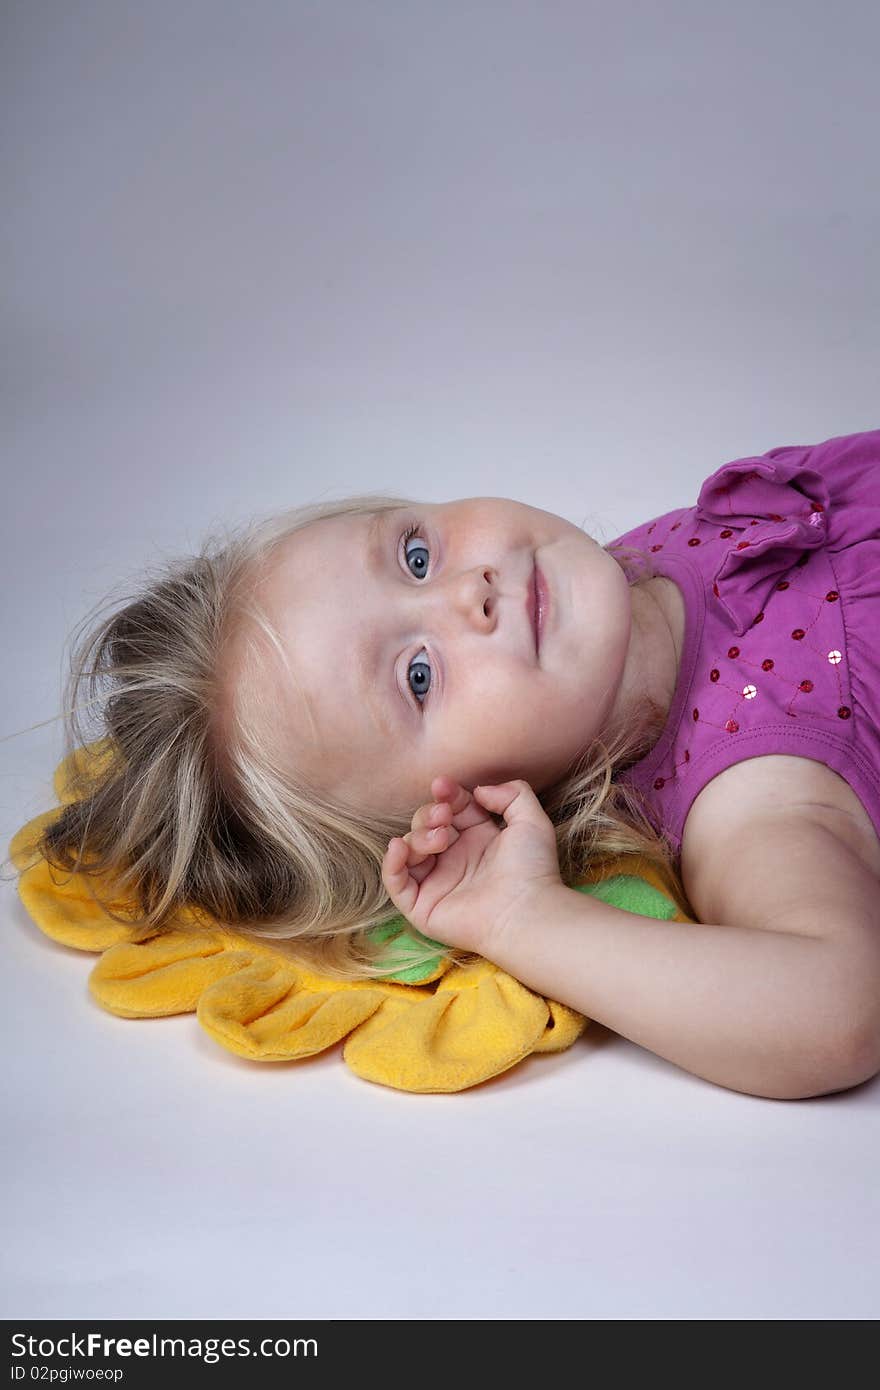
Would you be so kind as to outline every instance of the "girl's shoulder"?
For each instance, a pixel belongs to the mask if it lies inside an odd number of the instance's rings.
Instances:
[[[654,749],[621,776],[640,793],[653,820],[666,829],[673,849],[734,831],[744,836],[756,816],[764,815],[777,789],[787,810],[799,805],[814,823],[821,814],[851,835],[860,864],[876,879],[880,876],[880,660],[875,639],[880,613],[880,430],[806,446],[780,446],[764,456],[732,460],[704,482],[696,507],[661,517],[626,539],[680,586],[686,608],[686,626],[679,680],[667,724]]]
[[[820,934],[839,934],[857,937],[869,932],[880,950],[880,840],[866,809],[847,781],[820,761],[802,756],[767,755],[736,762],[709,781],[692,802],[682,831],[680,874],[687,897],[700,921]]]

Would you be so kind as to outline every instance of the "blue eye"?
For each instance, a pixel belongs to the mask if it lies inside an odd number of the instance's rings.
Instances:
[[[416,553],[421,549],[426,555],[429,553],[424,542],[425,539],[418,524],[415,524],[408,529],[403,537],[403,542],[405,558],[407,565],[411,554]],[[413,552],[406,551],[407,541],[415,537],[423,543],[415,547]],[[418,562],[425,566],[415,577],[420,578],[424,578],[427,568],[427,560]]]
[[[424,578],[427,571],[429,554],[420,525],[416,523],[409,527],[402,538],[405,558],[408,568],[410,558],[414,555],[419,556],[418,563],[421,568],[416,578]],[[429,662],[415,659],[409,663],[407,674],[407,684],[420,705],[424,704],[429,692],[431,668]],[[420,542],[411,550],[407,550],[407,543],[414,538]],[[409,682],[414,672],[420,672],[415,678],[418,684],[414,685]],[[418,655],[427,655],[423,650]],[[425,556],[423,561],[421,554]]]
[[[430,682],[430,674],[431,668],[427,661],[414,660],[409,663],[407,674],[407,682],[409,685],[411,674],[415,671],[421,670],[428,673],[427,676],[421,675],[418,678],[420,682],[426,681]],[[419,695],[426,697],[429,691],[429,684],[423,685],[421,689],[416,688],[410,685],[410,688],[417,697],[419,704],[424,704],[424,698],[418,699]]]

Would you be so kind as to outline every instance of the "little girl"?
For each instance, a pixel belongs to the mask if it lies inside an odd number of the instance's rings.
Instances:
[[[877,1074],[880,1060],[880,429],[740,459],[718,468],[702,485],[696,505],[660,516],[604,547],[559,516],[506,499],[481,497],[431,504],[371,495],[283,513],[180,562],[84,640],[70,680],[68,749],[83,745],[75,797],[46,832],[40,851],[65,870],[82,867],[131,892],[144,936],[167,927],[182,904],[277,943],[319,971],[362,981],[382,972],[382,949],[366,930],[399,914],[456,960],[478,953],[539,993],[572,1007],[700,1077],[751,1094],[790,1099],[844,1089]],[[572,890],[595,858],[633,851],[662,868],[695,924],[649,920]],[[109,684],[99,756],[76,720],[79,688]]]

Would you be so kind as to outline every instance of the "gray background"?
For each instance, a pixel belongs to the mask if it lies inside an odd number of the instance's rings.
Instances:
[[[506,495],[568,516],[604,542],[652,515],[694,502],[701,480],[728,459],[878,426],[880,217],[878,7],[869,3],[489,3],[47,2],[5,3],[2,16],[3,544],[4,736],[59,713],[64,639],[87,608],[167,554],[190,550],[215,523],[366,489],[426,498]],[[102,1012],[86,991],[93,958],[43,938],[8,884],[2,885],[7,1038],[2,1315],[7,1317],[876,1318],[878,1085],[802,1103],[771,1102],[712,1087],[594,1024],[569,1052],[535,1059],[458,1096],[414,1096],[357,1080],[335,1050],[310,1062],[261,1067],[224,1052],[187,1016],[131,1023]],[[61,729],[50,723],[0,744],[3,848],[18,825],[50,806]]]

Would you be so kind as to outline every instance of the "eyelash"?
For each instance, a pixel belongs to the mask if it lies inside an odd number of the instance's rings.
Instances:
[[[427,539],[422,530],[421,523],[415,522],[407,528],[401,539],[401,543],[403,547],[405,557],[405,547],[407,542],[412,538],[417,536],[421,539]]]
[[[418,711],[422,711],[431,702],[433,687],[433,677],[430,689],[423,700],[419,700],[409,683],[409,672],[411,667],[416,664],[427,664],[410,661],[407,667],[407,678],[406,682],[408,694]],[[428,541],[421,524],[417,521],[408,527],[401,538],[399,545],[403,552],[404,562],[406,562],[406,546],[409,540],[416,537]]]

